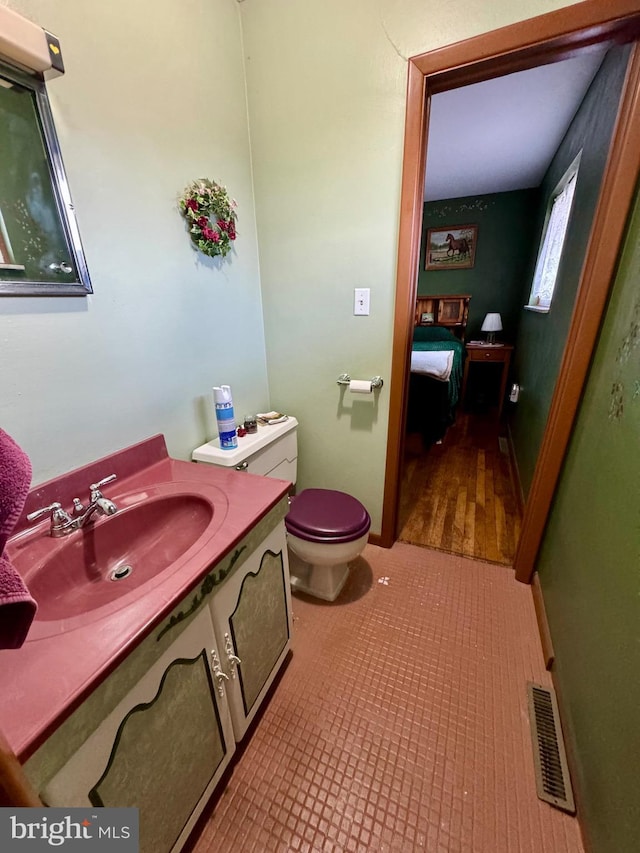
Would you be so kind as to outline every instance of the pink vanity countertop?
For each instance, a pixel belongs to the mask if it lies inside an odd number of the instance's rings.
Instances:
[[[118,479],[104,487],[103,493],[121,507],[119,496],[138,495],[159,486],[170,494],[183,491],[219,501],[211,525],[171,568],[153,581],[99,609],[85,622],[81,616],[55,622],[33,622],[26,642],[21,649],[0,651],[0,727],[17,756],[24,762],[95,688],[210,570],[211,566],[224,557],[288,492],[289,483],[207,465],[170,459],[162,435],[154,437],[43,484],[30,492],[23,515],[6,550],[12,559],[28,534],[25,515],[58,499],[68,510],[75,495],[86,501],[89,484],[115,472]],[[37,525],[38,536],[48,537],[48,518]],[[95,524],[109,524],[110,518],[100,518]],[[82,535],[82,530],[69,535]]]

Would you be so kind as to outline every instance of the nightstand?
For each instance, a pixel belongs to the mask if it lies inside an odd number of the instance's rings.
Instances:
[[[500,386],[500,394],[498,404],[498,420],[501,416],[506,390],[510,362],[514,347],[510,345],[487,345],[472,343],[466,344],[467,356],[465,362],[461,395],[461,400],[464,405],[470,365],[479,363],[492,364],[500,363],[502,366]]]

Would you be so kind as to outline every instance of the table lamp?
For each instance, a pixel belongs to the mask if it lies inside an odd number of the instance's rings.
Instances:
[[[502,330],[502,326],[501,315],[498,313],[487,313],[481,327],[481,331],[486,332],[487,334],[487,344],[495,344],[495,333]]]

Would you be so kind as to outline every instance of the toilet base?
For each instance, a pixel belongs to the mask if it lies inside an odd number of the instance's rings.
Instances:
[[[349,574],[349,567],[347,563],[339,563],[333,566],[321,565],[314,565],[303,560],[289,548],[289,563],[291,587],[293,591],[306,593],[310,595],[330,602],[335,600],[344,586]]]

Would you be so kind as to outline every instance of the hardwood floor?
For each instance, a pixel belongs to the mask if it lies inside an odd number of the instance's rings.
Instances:
[[[500,439],[498,423],[491,415],[460,413],[456,423],[448,431],[442,444],[431,446],[425,453],[419,435],[407,435],[399,512],[401,541],[511,566],[520,533],[521,515],[511,472],[510,462],[505,438]]]

